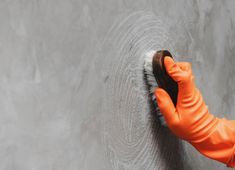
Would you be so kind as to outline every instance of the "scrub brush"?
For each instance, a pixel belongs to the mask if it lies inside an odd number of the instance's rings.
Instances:
[[[167,56],[173,58],[170,52],[166,50],[156,51],[152,50],[152,51],[147,52],[144,57],[144,73],[146,77],[148,88],[149,86],[149,92],[151,96],[151,98],[153,102],[154,109],[156,112],[161,125],[166,126],[168,126],[167,125],[163,116],[158,107],[156,98],[155,97],[154,92],[157,86],[158,87],[162,88],[166,91],[167,91],[171,98],[175,106],[176,106],[177,101],[178,87],[177,83],[167,74],[164,64],[164,58]]]

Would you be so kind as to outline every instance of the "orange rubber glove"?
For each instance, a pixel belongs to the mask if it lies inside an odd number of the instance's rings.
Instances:
[[[215,160],[225,163],[229,167],[235,167],[235,120],[231,120],[221,119],[209,113],[208,107],[207,107],[199,90],[195,87],[194,80],[190,64],[186,62],[181,62],[175,63],[172,58],[166,57],[164,61],[167,73],[178,83],[178,95],[176,107],[174,105],[170,97],[167,92],[160,88],[155,89],[155,96],[156,96],[159,108],[164,117],[166,121],[168,126],[175,135],[182,139],[187,141],[193,145],[199,152],[208,157]]]

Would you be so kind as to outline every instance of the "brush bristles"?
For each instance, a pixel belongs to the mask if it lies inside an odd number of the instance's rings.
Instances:
[[[157,105],[156,99],[154,93],[155,90],[158,85],[154,76],[153,71],[152,62],[154,55],[157,52],[153,50],[146,53],[144,59],[144,72],[146,76],[147,80],[147,83],[149,87],[149,91],[152,98],[153,103],[154,105],[155,111],[159,120],[160,120],[161,125],[166,127],[167,125],[164,118],[159,109]]]
[[[155,78],[153,73],[152,64],[153,57],[156,52],[157,51],[153,51],[153,50],[145,54],[144,65],[144,69],[147,79],[150,89],[150,93],[153,94],[156,87],[158,86]]]

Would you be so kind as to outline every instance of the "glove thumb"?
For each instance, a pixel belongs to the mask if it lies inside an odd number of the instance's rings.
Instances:
[[[167,124],[169,127],[176,124],[179,120],[178,113],[177,115],[176,109],[169,95],[166,91],[161,88],[157,88],[154,93],[157,100],[158,106],[165,119]]]

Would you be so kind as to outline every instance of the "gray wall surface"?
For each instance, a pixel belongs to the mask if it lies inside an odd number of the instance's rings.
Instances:
[[[169,49],[178,61],[192,61],[197,86],[201,91],[211,112],[220,117],[235,118],[235,1],[231,0],[115,0],[0,0],[0,133],[0,170],[120,170],[151,170],[156,169],[205,170],[226,169],[225,166],[202,156],[192,147],[187,143],[177,139],[170,131],[160,126],[151,107],[143,76],[143,54],[151,49]]]

